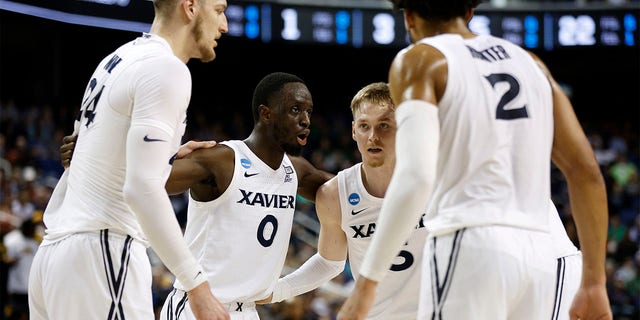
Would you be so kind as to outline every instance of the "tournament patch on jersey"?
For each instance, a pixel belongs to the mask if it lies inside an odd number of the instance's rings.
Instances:
[[[360,197],[358,193],[351,193],[348,198],[348,200],[350,204],[355,206],[356,205],[360,202]]]
[[[250,168],[252,165],[251,161],[249,159],[243,158],[240,161],[241,165],[246,169]]]

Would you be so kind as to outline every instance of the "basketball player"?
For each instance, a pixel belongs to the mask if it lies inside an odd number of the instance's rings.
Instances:
[[[178,150],[166,187],[170,195],[190,191],[190,199],[185,237],[191,249],[199,258],[209,276],[213,292],[231,313],[231,319],[258,319],[253,301],[263,299],[271,293],[282,269],[291,231],[296,192],[308,200],[314,200],[318,187],[334,175],[318,170],[302,157],[298,156],[309,134],[310,118],[313,106],[311,94],[302,79],[292,74],[277,72],[265,76],[256,87],[253,100],[254,131],[244,141],[204,142],[188,141]],[[167,299],[161,313],[161,319],[194,319],[187,306],[189,301],[178,278],[174,290]],[[75,143],[73,136],[65,136],[60,150],[63,164],[70,164],[74,153]],[[345,261],[327,262],[326,267],[343,271]],[[260,265],[260,272],[255,271],[255,265]]]
[[[395,160],[395,134],[396,126],[394,116],[395,106],[392,101],[387,84],[380,81],[363,87],[352,99],[351,109],[353,117],[352,128],[352,136],[362,157],[362,162],[340,172],[333,178],[320,187],[316,196],[316,211],[321,225],[318,243],[318,252],[295,271],[279,280],[273,293],[273,298],[264,302],[278,302],[314,289],[318,287],[343,271],[324,267],[323,261],[343,261],[347,259],[347,252],[352,273],[356,276],[364,255],[374,233],[379,210],[394,168]],[[420,279],[420,265],[426,233],[423,223],[418,223],[386,277],[378,287],[373,307],[367,319],[415,319],[418,305],[418,290]]]
[[[356,277],[364,255],[373,235],[380,208],[395,166],[395,108],[386,83],[372,83],[361,89],[352,99],[351,108],[354,120],[352,124],[352,135],[358,146],[363,162],[340,172],[338,176],[321,186],[316,196],[316,209],[321,225],[317,254],[311,258],[295,271],[279,280],[271,299],[264,302],[278,302],[314,289],[337,275],[334,270],[318,267],[315,262],[321,259],[337,261],[346,259],[347,251],[352,272]],[[374,303],[366,319],[416,319],[418,310],[420,275],[424,242],[427,234],[421,218],[409,239],[405,243],[383,281],[377,286]],[[558,274],[553,319],[568,319],[570,304],[579,286],[581,271],[581,254],[568,237],[554,205],[551,203],[549,212],[551,230],[558,263],[552,270]]]
[[[186,64],[192,57],[205,62],[215,59],[217,40],[227,31],[226,0],[154,0],[155,17],[149,32],[118,48],[98,65],[87,87],[73,133],[78,136],[73,161],[59,182],[44,214],[46,234],[33,262],[29,283],[29,300],[31,319],[153,319],[151,266],[145,248],[150,245],[170,271],[176,276],[189,294],[191,310],[198,319],[229,319],[228,313],[211,293],[205,271],[189,250],[184,240],[164,186],[186,125],[186,114],[191,92],[191,77]]]
[[[302,79],[292,74],[277,72],[265,76],[255,88],[252,105],[255,126],[249,137],[244,140],[224,141],[212,148],[196,150],[182,159],[175,161],[172,172],[167,184],[167,191],[172,194],[190,190],[185,239],[207,274],[214,294],[229,311],[232,319],[258,319],[254,301],[266,298],[272,291],[282,271],[289,243],[297,194],[314,201],[316,189],[332,175],[316,169],[306,160],[299,156],[309,134],[310,118],[313,106],[312,96]],[[194,319],[186,305],[191,303],[185,292],[185,285],[179,278],[174,284],[175,289],[169,294],[161,312],[161,319]],[[343,270],[345,261],[328,262],[328,267]]]
[[[582,282],[571,307],[571,319],[611,319],[611,313],[606,292],[604,267],[607,219],[606,194],[603,179],[592,150],[574,113],[571,103],[540,60],[512,43],[495,37],[475,35],[466,27],[479,0],[454,1],[436,0],[397,0],[393,2],[395,9],[402,9],[408,34],[414,43],[398,53],[390,68],[389,83],[393,100],[397,104],[396,167],[383,204],[376,233],[364,259],[354,291],[342,307],[338,319],[364,319],[374,298],[376,285],[382,278],[427,205],[425,223],[429,231],[423,265],[419,318],[484,319],[544,319],[552,316],[556,274],[549,271],[555,263],[549,232],[550,157],[566,177],[583,256]]]
[[[351,107],[354,119],[352,133],[364,162],[343,171],[320,187],[316,200],[316,210],[321,223],[319,243],[319,254],[314,255],[297,270],[278,281],[272,297],[258,303],[278,302],[314,289],[342,272],[341,268],[324,267],[324,260],[341,261],[346,259],[348,249],[352,273],[357,276],[359,267],[374,230],[381,202],[388,185],[395,160],[395,130],[394,107],[386,83],[372,83],[359,91],[352,100]],[[422,247],[426,234],[423,224],[419,223],[397,259],[403,262],[390,268],[389,274],[377,288],[376,299],[367,319],[413,319],[417,317]],[[568,308],[579,286],[582,260],[580,252],[568,237],[553,203],[549,206],[551,232],[558,262],[556,269],[558,277],[553,319],[568,319]],[[189,141],[179,150],[186,155],[196,149],[212,147],[216,142],[205,142]],[[72,137],[65,137],[65,143],[61,149],[63,162],[69,162],[73,144]],[[351,219],[363,219],[367,221],[355,224],[346,223]],[[367,207],[364,213],[353,209],[355,205]]]

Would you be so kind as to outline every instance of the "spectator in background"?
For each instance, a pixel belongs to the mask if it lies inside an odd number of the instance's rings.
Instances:
[[[24,188],[19,191],[17,198],[12,200],[12,212],[22,220],[25,221],[31,219],[35,210],[35,206],[32,202],[32,192],[31,188]]]
[[[616,186],[623,188],[631,181],[633,176],[637,176],[638,172],[637,166],[633,163],[629,161],[627,157],[626,152],[618,152],[616,159],[609,169],[609,174],[613,179]]]
[[[6,249],[6,255],[3,261],[9,266],[8,273],[7,290],[10,310],[8,319],[25,320],[29,318],[28,299],[28,282],[31,265],[39,244],[36,240],[36,225],[32,219],[27,219],[22,222],[21,226],[5,235],[3,242]]]

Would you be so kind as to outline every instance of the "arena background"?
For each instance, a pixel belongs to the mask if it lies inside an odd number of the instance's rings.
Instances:
[[[219,117],[227,114],[226,107],[249,109],[253,87],[262,76],[272,71],[285,71],[297,74],[307,81],[314,98],[317,112],[344,112],[353,93],[368,82],[385,80],[390,62],[398,50],[397,46],[356,48],[349,46],[294,43],[263,43],[259,40],[223,36],[216,50],[218,57],[213,63],[203,64],[196,61],[188,62],[193,78],[193,94],[190,110],[203,112]],[[27,103],[73,105],[79,102],[88,78],[101,58],[119,45],[136,36],[138,32],[99,28],[59,22],[0,10],[0,68],[0,99],[12,98]],[[581,119],[615,120],[638,119],[638,107],[640,103],[640,44],[631,47],[623,46],[609,47],[597,46],[557,47],[550,51],[539,49],[532,50],[546,62],[557,79],[568,86],[577,112]],[[346,3],[358,3],[353,0]]]
[[[216,49],[217,59],[207,65],[194,60],[188,63],[193,79],[193,92],[189,113],[189,126],[186,138],[225,140],[245,138],[252,126],[250,108],[253,88],[260,78],[272,71],[284,71],[296,74],[305,80],[314,98],[313,134],[305,155],[320,167],[334,172],[359,160],[354,142],[350,138],[350,118],[349,105],[352,95],[363,86],[371,82],[386,80],[388,67],[399,47],[361,47],[300,43],[264,43],[259,40],[223,36]],[[12,128],[28,131],[35,123],[8,118],[8,105],[20,110],[51,110],[58,132],[69,133],[88,79],[99,61],[119,45],[137,36],[140,32],[126,31],[64,23],[0,9],[0,132],[6,140],[0,156],[5,158],[15,143],[11,140],[18,135]],[[640,100],[640,47],[637,43],[630,47],[583,46],[532,50],[545,61],[558,81],[565,87],[588,134],[599,136],[605,143],[599,147],[606,151],[613,147],[608,144],[613,138],[624,137],[627,158],[638,168],[638,132]],[[617,319],[637,319],[640,306],[639,246],[638,191],[632,193],[631,217],[624,219],[623,227],[629,235],[635,230],[635,249],[622,258],[615,257],[615,248],[610,250],[610,259],[615,260],[610,271],[610,296]],[[262,310],[264,319],[330,319],[340,303],[342,294],[348,289],[349,278],[348,273],[336,285],[304,296],[300,299]],[[314,222],[313,205],[299,201],[301,211],[307,213],[297,223],[292,240],[292,252],[287,263],[289,268],[295,267],[313,252]],[[164,271],[158,271],[154,289],[160,303],[171,281]],[[566,194],[561,181],[554,180],[554,199],[561,210],[566,201]],[[616,272],[630,269],[633,275],[623,288],[616,287]],[[184,219],[184,199],[173,198],[178,218]],[[612,162],[601,165],[607,180],[613,186],[608,174]],[[0,200],[11,208],[12,198],[5,192]],[[610,204],[611,216],[619,216],[617,203]],[[55,150],[60,140],[54,140],[50,149]],[[638,10],[637,2],[626,5]],[[2,236],[12,227],[2,228]],[[570,216],[562,218],[571,225]],[[611,233],[617,232],[615,226],[610,226]]]

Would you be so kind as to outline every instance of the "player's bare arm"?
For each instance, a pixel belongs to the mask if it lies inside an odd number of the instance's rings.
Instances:
[[[203,169],[198,162],[193,160],[189,161],[181,161],[177,161],[179,167],[177,170],[185,171],[186,172],[176,173],[173,181],[168,181],[166,186],[169,194],[175,194],[183,192],[187,190],[191,184],[189,182],[189,175],[192,175],[196,177],[205,175],[202,171],[196,169]],[[70,164],[73,154],[75,148],[75,144],[77,140],[77,135],[64,136],[60,150],[61,162],[64,168],[68,168]],[[201,149],[213,148],[217,143],[214,141],[188,141],[187,143],[183,144],[176,155],[176,160],[181,159],[196,150]],[[174,165],[171,176],[174,176],[175,167],[176,161],[174,161]],[[186,187],[180,185],[181,183],[186,185]],[[184,179],[184,183],[180,181]]]
[[[319,187],[335,175],[316,168],[306,159],[300,156],[292,156],[288,155],[296,171],[298,178],[298,194],[309,201],[315,202],[316,193]]]
[[[346,236],[341,228],[341,212],[338,191],[337,178],[334,177],[319,188],[316,197],[316,209],[320,222],[320,230],[318,244],[318,252],[307,260],[296,270],[283,278],[279,279],[271,295],[264,299],[256,301],[257,305],[281,301],[288,298],[308,292],[317,288],[342,272],[346,262],[348,246]],[[321,171],[324,175],[328,173]]]
[[[346,260],[347,256],[347,238],[341,226],[341,211],[338,187],[338,178],[334,177],[319,188],[316,194],[316,211],[320,224],[320,230],[318,242],[318,253],[326,259],[335,261]]]
[[[364,319],[375,299],[375,292],[382,270],[378,270],[380,265],[376,258],[386,261],[391,252],[398,252],[402,242],[397,240],[402,239],[411,232],[411,228],[415,226],[416,216],[425,205],[422,199],[410,196],[412,192],[428,195],[432,192],[439,135],[439,125],[434,110],[446,87],[447,73],[447,65],[445,57],[437,50],[429,45],[419,44],[410,46],[398,53],[392,63],[389,73],[389,85],[391,97],[396,105],[396,119],[398,126],[396,137],[396,166],[393,173],[395,180],[390,183],[378,221],[378,228],[364,260],[353,292],[343,305],[337,318],[341,320]],[[385,222],[393,211],[397,227]],[[425,164],[415,168],[409,163]]]
[[[200,141],[190,140],[181,146],[178,151],[176,155],[176,159],[180,159],[184,157],[190,153],[198,149],[205,148],[209,148],[214,146],[218,143],[217,142],[212,140],[210,141]]]
[[[180,193],[190,189],[191,195],[196,201],[210,201],[218,197],[227,188],[231,181],[234,170],[234,153],[232,149],[223,145],[218,145],[212,148],[196,150],[183,158],[175,161],[172,168],[171,174],[167,182],[166,189],[171,194]]]
[[[533,54],[532,55],[549,80],[553,94],[554,116],[554,140],[552,152],[552,161],[563,172],[568,184],[571,206],[578,229],[578,235],[583,256],[583,272],[581,286],[574,299],[571,311],[572,320],[576,317],[583,319],[611,319],[611,314],[606,289],[605,261],[608,215],[606,189],[602,175],[592,149],[576,116],[570,101],[542,61]]]

